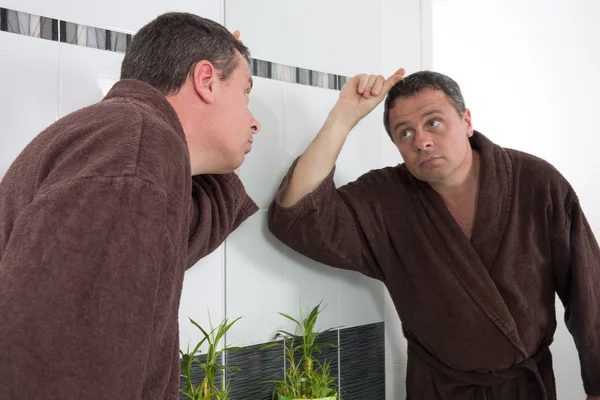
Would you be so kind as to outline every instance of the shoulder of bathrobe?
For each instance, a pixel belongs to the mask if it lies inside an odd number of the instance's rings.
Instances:
[[[521,194],[529,193],[547,199],[547,204],[556,206],[557,209],[563,209],[578,198],[571,184],[556,166],[546,160],[528,153],[511,149],[506,149],[508,155],[511,161],[513,174],[514,184]]]

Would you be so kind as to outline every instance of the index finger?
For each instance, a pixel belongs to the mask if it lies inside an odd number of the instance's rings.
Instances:
[[[237,30],[233,32],[233,35],[235,39],[239,41],[239,42],[243,44],[243,41],[241,40],[240,39],[241,34],[239,30]]]
[[[386,95],[397,83],[404,79],[404,76],[406,72],[404,68],[400,68],[385,81],[382,90],[380,94],[382,95]]]

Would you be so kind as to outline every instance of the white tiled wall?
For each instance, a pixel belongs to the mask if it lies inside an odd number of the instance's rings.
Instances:
[[[268,79],[255,77],[250,99],[250,109],[261,124],[261,131],[255,136],[252,152],[248,155],[240,172],[240,176],[245,185],[247,191],[261,209],[267,208],[272,199],[272,195],[278,186],[285,173],[286,165],[290,156],[285,145],[285,121],[284,112],[285,108],[284,97],[286,86],[292,84]],[[259,171],[271,171],[267,174],[257,172]]]
[[[327,306],[318,322],[318,328],[336,326],[339,313],[337,271],[309,261],[280,244],[268,231],[266,225],[266,211],[260,210],[228,238],[226,248],[227,314],[231,317],[243,316],[237,329],[232,331],[227,339],[236,345],[246,345],[260,343],[271,340],[277,329],[293,329],[292,323],[276,313],[283,312],[294,317],[298,316],[301,303],[304,309],[315,305],[322,300]]]
[[[328,305],[318,321],[321,328],[359,325],[383,320],[382,285],[357,273],[341,271],[316,263],[288,249],[271,236],[266,227],[267,209],[280,182],[293,160],[305,150],[319,130],[339,95],[338,91],[255,78],[255,88],[252,94],[251,109],[262,125],[262,131],[256,136],[254,149],[241,169],[241,177],[251,195],[255,197],[262,210],[228,238],[226,250],[227,314],[231,317],[244,316],[237,329],[228,337],[237,345],[254,344],[270,340],[277,329],[291,329],[291,324],[275,312],[283,312],[297,317],[301,303],[304,309],[321,301]],[[336,182],[342,184],[355,179],[362,173],[381,165],[380,147],[380,120],[374,116],[361,122],[349,138],[339,160]]]
[[[119,80],[121,63],[123,59],[123,54],[119,53],[106,51],[75,45],[60,43],[59,48],[59,74],[60,90],[59,111],[61,117],[79,109],[96,103],[105,96],[115,82]]]
[[[382,0],[343,0],[328,1],[316,0],[290,1],[274,0],[227,0],[225,10],[226,25],[232,30],[239,29],[245,42],[249,43],[254,57],[285,64],[321,71],[351,76],[364,72],[381,72],[382,46],[382,32],[381,27],[382,11]]]
[[[203,337],[201,331],[190,322],[188,318],[192,319],[209,332],[209,315],[214,327],[218,325],[225,316],[224,302],[225,282],[225,245],[222,245],[213,252],[201,260],[185,273],[182,295],[179,311],[180,331],[180,347],[186,351],[188,344],[192,349]]]
[[[336,270],[313,262],[281,245],[266,230],[266,211],[283,176],[294,159],[306,149],[318,132],[339,95],[338,91],[257,78],[250,105],[255,117],[262,123],[262,130],[255,139],[255,147],[241,170],[241,177],[251,195],[255,196],[262,210],[228,239],[226,251],[227,313],[231,317],[245,315],[239,332],[233,332],[228,338],[235,338],[235,345],[259,343],[271,339],[277,328],[291,328],[287,321],[273,312],[278,311],[298,316],[300,302],[305,308],[321,302],[328,305],[320,318],[320,327],[355,326],[383,320],[383,285],[356,273]],[[240,29],[245,44],[249,46],[254,57],[279,63],[331,73],[353,75],[361,72],[382,73],[382,5],[380,0],[365,7],[363,2],[347,1],[318,2],[313,0],[300,3],[265,0],[250,3],[236,0],[227,0],[226,5],[226,26],[231,30]],[[384,135],[380,110],[361,121],[349,137],[339,157],[335,182],[339,185],[349,182],[371,169],[383,167],[381,145]]]
[[[38,133],[57,119],[58,113],[58,69],[59,47],[58,43],[24,36],[0,32],[0,50],[2,54],[2,62],[0,66],[0,118],[2,129],[0,133],[0,177],[2,177],[14,159],[20,152]]]

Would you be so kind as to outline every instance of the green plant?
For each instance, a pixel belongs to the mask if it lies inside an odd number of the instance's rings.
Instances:
[[[221,340],[234,323],[238,321],[241,317],[229,323],[227,317],[214,329],[209,315],[210,334],[193,320],[189,318],[192,324],[196,326],[202,333],[204,337],[195,347],[190,353],[189,349],[189,345],[186,353],[180,350],[182,357],[181,368],[182,372],[181,376],[185,379],[186,385],[185,389],[181,389],[182,393],[192,400],[227,400],[230,389],[228,381],[223,380],[219,388],[215,381],[216,372],[228,370],[235,371],[240,369],[232,366],[227,366],[219,364],[219,357],[226,351],[234,351],[242,348],[227,346],[219,350],[218,347]],[[195,387],[192,382],[192,378],[191,371],[194,364],[198,365],[204,373],[204,378],[200,386]],[[205,363],[201,362],[196,356],[205,342],[208,345]]]
[[[300,321],[284,313],[279,314],[295,323],[295,331],[292,333],[282,330],[277,331],[274,338],[277,342],[262,347],[262,349],[277,347],[283,347],[286,364],[283,378],[267,381],[275,385],[273,397],[277,394],[289,398],[316,399],[330,397],[336,397],[335,383],[336,379],[330,375],[330,360],[326,360],[321,363],[315,359],[315,353],[321,353],[321,347],[339,348],[337,345],[318,341],[319,336],[336,328],[332,328],[322,331],[315,331],[315,326],[318,316],[323,310],[320,303],[306,314],[300,308]]]

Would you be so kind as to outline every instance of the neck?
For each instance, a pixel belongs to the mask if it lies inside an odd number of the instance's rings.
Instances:
[[[209,118],[202,118],[203,112],[193,105],[193,102],[187,101],[185,95],[183,86],[179,93],[167,97],[167,99],[174,109],[182,126],[186,139],[187,146],[190,158],[191,176],[210,173],[210,157],[206,157],[211,153],[205,146],[198,146],[198,143],[202,141],[202,133],[198,129],[198,120],[205,120],[203,126],[206,127]],[[205,145],[209,141],[203,141]]]
[[[478,152],[473,150],[469,147],[465,161],[454,173],[452,177],[442,183],[430,185],[439,194],[447,205],[458,205],[470,200],[474,199],[477,195],[480,171],[480,156]]]

